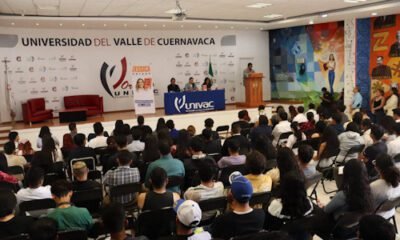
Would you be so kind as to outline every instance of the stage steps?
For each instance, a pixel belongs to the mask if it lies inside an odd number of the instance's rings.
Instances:
[[[3,151],[3,147],[4,145],[8,140],[8,135],[9,133],[12,129],[12,127],[8,125],[0,125],[0,151]]]

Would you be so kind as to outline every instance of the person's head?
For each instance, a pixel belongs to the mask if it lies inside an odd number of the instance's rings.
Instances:
[[[260,115],[258,121],[259,119],[259,126],[268,126],[268,117],[264,115]]]
[[[165,189],[168,182],[168,177],[166,172],[163,168],[159,167],[157,167],[153,169],[150,174],[150,182],[153,188],[158,190],[161,189]]]
[[[315,109],[315,104],[311,103],[309,103],[308,108],[311,109]]]
[[[43,185],[44,177],[45,173],[43,169],[39,167],[31,167],[27,173],[26,179],[28,187],[31,188],[37,188]]]
[[[324,87],[320,90],[324,93],[328,92],[327,91],[327,88],[325,87]]]
[[[32,223],[29,229],[29,239],[32,240],[56,240],[58,237],[57,227],[57,223],[54,219],[46,217],[42,217],[44,218],[40,218]]]
[[[253,64],[252,63],[248,63],[247,68],[248,66],[248,69],[252,70],[253,66]]]
[[[121,150],[123,151],[119,151],[116,158],[119,165],[120,166],[129,166],[132,162],[134,158],[133,154],[131,153],[127,150]]]
[[[199,162],[198,170],[198,174],[201,181],[201,182],[206,183],[210,182],[214,180],[218,173],[218,167],[213,159],[207,158],[206,158]]]
[[[400,119],[400,108],[397,108],[392,110],[393,112],[393,117],[395,120]]]
[[[137,118],[137,122],[139,126],[142,126],[144,123],[144,117],[141,115],[140,114]]]
[[[318,121],[315,125],[315,129],[317,133],[322,134],[327,126],[326,127],[326,123],[323,121]]]
[[[371,131],[370,135],[373,140],[378,141],[382,138],[384,134],[384,129],[379,125],[376,124],[372,125],[370,129],[371,129]]]
[[[240,149],[240,142],[235,140],[231,140],[227,142],[227,148],[230,156],[231,155],[238,154]]]
[[[111,203],[105,207],[104,208],[102,212],[101,219],[104,227],[106,231],[112,235],[115,234],[124,233],[125,231],[126,219],[125,211],[123,205],[120,203]]]
[[[86,181],[87,179],[88,173],[89,171],[85,163],[86,162],[80,161],[76,162],[75,162],[72,167],[72,172],[75,178],[79,181]]]
[[[232,126],[231,132],[233,133],[231,134],[240,134],[241,130],[240,124],[238,123],[234,123]]]
[[[299,106],[297,109],[297,112],[300,113],[304,113],[305,110],[303,106]]]
[[[74,146],[73,139],[71,134],[64,134],[63,137],[63,147],[66,148],[70,148]]]
[[[367,212],[371,211],[373,207],[371,194],[371,190],[369,184],[367,171],[364,163],[357,159],[350,159],[345,165],[343,171],[343,177],[342,188],[346,197],[346,202],[349,207],[349,211]]]
[[[265,110],[265,105],[262,104],[258,106],[258,111],[260,112]]]
[[[381,216],[379,215],[366,215],[360,219],[359,226],[359,239],[366,240],[395,240],[396,238],[396,234],[394,226],[387,220]]]
[[[56,203],[65,202],[69,203],[72,196],[73,190],[72,184],[66,180],[56,180],[51,186],[51,193],[53,198]]]
[[[334,125],[341,124],[342,116],[342,115],[338,113],[334,113],[333,115],[332,113],[332,117],[333,123]]]
[[[383,179],[394,188],[395,188],[399,185],[400,179],[400,172],[398,168],[395,165],[391,157],[387,154],[379,154],[375,161],[375,166],[379,173],[382,179]]]
[[[117,144],[114,136],[109,136],[106,141],[107,145],[107,148],[110,150],[117,150],[118,146],[117,148]]]
[[[174,209],[176,213],[177,231],[177,235],[187,235],[192,233],[194,228],[200,223],[202,216],[202,212],[197,202],[190,200],[183,200],[183,199],[178,201],[176,206]]]
[[[314,154],[314,150],[310,145],[306,144],[301,144],[298,149],[298,159],[301,164],[306,165],[312,160]]]
[[[312,112],[307,112],[306,116],[308,121],[310,121],[308,122],[314,121],[314,113]]]
[[[326,142],[328,146],[339,146],[339,142],[337,132],[335,129],[330,126],[327,126],[324,130],[324,131],[321,138],[321,142]]]
[[[123,124],[124,124],[123,120],[119,119],[115,121],[115,126],[113,127],[117,130],[121,128],[122,128]]]
[[[103,134],[104,129],[101,123],[102,122],[97,122],[93,124],[94,133],[98,136],[102,136]]]
[[[229,193],[228,199],[232,197],[232,199],[234,203],[243,204],[248,204],[252,196],[253,192],[253,188],[251,183],[248,179],[243,176],[238,172],[235,172],[230,175],[229,179],[231,183],[231,189]]]
[[[377,59],[377,64],[378,66],[383,64],[384,58],[383,56],[378,56]]]
[[[136,83],[136,89],[144,89],[144,80],[141,78],[139,78]]]
[[[38,138],[42,138],[46,136],[51,136],[51,134],[50,130],[48,126],[42,126],[41,128],[38,136],[40,137]]]
[[[175,124],[174,124],[173,120],[169,119],[171,120],[167,120],[166,124],[167,128],[171,130],[175,128]]]
[[[8,138],[10,142],[17,142],[19,141],[19,137],[18,132],[14,131],[12,131],[8,134]]]
[[[207,76],[204,80],[203,85],[210,84],[211,82],[210,78],[208,77]]]
[[[10,142],[5,143],[3,147],[4,153],[8,155],[14,154],[15,150],[16,150],[16,146],[15,146],[14,142],[8,141]]]
[[[291,171],[286,174],[281,180],[280,190],[281,194],[282,205],[282,213],[289,216],[296,218],[301,217],[310,209],[310,203],[308,199],[305,186],[304,177],[297,172]]]
[[[74,137],[74,141],[75,145],[79,146],[80,147],[84,147],[86,144],[86,136],[84,134],[80,133],[76,134]]]
[[[295,136],[297,141],[302,141],[302,134],[303,134],[301,130],[300,129],[299,123],[297,122],[292,122],[290,126],[293,132],[294,136]]]
[[[391,92],[389,93],[396,95],[398,95],[398,89],[396,87],[392,87],[391,90]]]
[[[196,129],[193,125],[189,125],[187,128],[187,130],[190,136],[195,136],[196,134]]]
[[[359,128],[357,124],[353,122],[351,122],[347,124],[346,128],[346,132],[350,131],[353,132],[359,133],[360,132]]]
[[[294,171],[298,173],[300,172],[299,166],[297,162],[296,157],[293,152],[291,148],[283,147],[278,149],[277,160],[277,164],[280,174],[281,179],[285,174],[286,174],[291,171]]]
[[[45,152],[52,152],[56,150],[56,145],[54,139],[51,137],[44,137],[42,140],[42,151]]]
[[[205,127],[206,128],[212,129],[214,125],[214,120],[212,118],[208,118],[204,121]]]
[[[335,61],[335,59],[334,54],[330,54],[329,57],[329,61]]]
[[[204,144],[203,139],[200,137],[193,137],[190,142],[189,147],[192,153],[192,154],[201,152],[203,150]]]
[[[162,140],[163,141],[159,141],[158,145],[158,149],[161,155],[164,156],[170,154],[171,150],[171,147],[168,141]]]
[[[339,104],[338,109],[341,113],[344,113],[346,109],[346,106],[343,104]]]
[[[363,119],[361,122],[361,128],[364,132],[365,131],[371,128],[372,124],[371,120],[367,118],[368,119]]]
[[[247,114],[247,111],[246,110],[242,110],[238,112],[238,118],[241,119],[241,120],[245,118]]]
[[[175,78],[171,78],[170,81],[171,84],[174,85],[176,84],[176,79]]]
[[[353,114],[352,121],[353,122],[359,126],[361,126],[362,120],[363,120],[363,116],[361,112],[357,112]]]
[[[157,120],[156,131],[160,131],[159,130],[167,128],[166,126],[165,119],[161,117],[162,118],[160,118]]]
[[[384,90],[383,89],[379,89],[375,91],[375,96],[378,97],[384,96]]]
[[[189,78],[189,83],[192,84],[194,83],[194,78],[192,77]]]
[[[288,108],[288,110],[291,116],[293,117],[297,115],[297,111],[295,107],[292,105],[291,104]]]
[[[1,189],[0,192],[0,219],[4,218],[10,215],[14,214],[15,209],[17,204],[17,200],[15,195],[12,191],[4,189]]]
[[[287,121],[288,119],[288,114],[285,112],[281,112],[283,111],[279,112],[279,117],[281,121]]]
[[[128,141],[126,136],[124,135],[117,135],[116,134],[115,139],[118,149],[125,149],[127,145],[127,143]]]
[[[396,134],[396,124],[397,124],[395,120],[390,116],[385,115],[385,116],[382,117],[380,122],[377,124],[379,124],[386,130],[384,131],[391,135],[392,134]],[[400,134],[400,128],[398,128],[399,130],[399,136]]]
[[[76,133],[77,131],[77,127],[75,122],[70,122],[72,123],[69,123],[68,127],[70,131],[71,132]]]
[[[246,164],[245,162],[246,167],[250,173],[254,175],[258,175],[262,174],[265,170],[266,166],[266,161],[265,156],[258,151],[256,150],[254,150],[252,151],[246,155]]]
[[[359,90],[358,86],[355,86],[353,89],[353,93],[355,93],[359,92]]]

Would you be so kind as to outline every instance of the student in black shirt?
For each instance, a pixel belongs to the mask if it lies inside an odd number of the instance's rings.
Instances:
[[[89,171],[84,161],[78,161],[73,164],[73,173],[75,181],[71,183],[73,184],[73,190],[76,191],[91,190],[97,188],[102,188],[101,184],[97,182],[92,180],[88,180],[88,173]]]
[[[228,194],[228,200],[230,203],[233,210],[234,211],[218,216],[211,226],[211,231],[213,238],[219,238],[228,239],[232,237],[244,235],[258,232],[263,229],[265,217],[265,212],[261,209],[254,209],[250,207],[249,202],[253,193],[253,189],[250,181],[243,176],[239,172],[234,172],[230,177],[231,185],[231,189]]]
[[[15,209],[17,204],[17,200],[15,194],[8,190],[0,190],[0,238],[18,235],[24,233],[28,233],[29,227],[34,221],[33,217],[25,216],[15,216]]]
[[[176,79],[175,78],[171,78],[170,83],[168,86],[168,92],[180,92],[180,88],[179,87],[176,83]]]

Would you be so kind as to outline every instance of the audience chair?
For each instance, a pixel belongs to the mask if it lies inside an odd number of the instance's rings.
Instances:
[[[220,153],[211,153],[207,155],[211,157],[216,161],[214,162],[218,162],[222,157],[222,154]]]
[[[51,209],[56,207],[56,204],[53,199],[41,199],[37,200],[34,200],[21,202],[19,205],[19,214],[23,216],[25,215],[26,216],[28,212],[34,211]]]
[[[291,132],[287,132],[281,133],[278,139],[277,143],[276,148],[278,148],[283,144],[281,143],[286,143],[289,137],[289,136],[293,134],[293,132],[289,131]]]
[[[4,181],[0,182],[0,189],[3,190],[7,190],[11,191],[15,193],[18,193],[16,192],[20,189],[18,189],[18,185],[17,184],[13,184],[8,182],[2,182]]]
[[[331,165],[327,167],[322,168],[320,165],[322,159],[319,160],[316,167],[317,170],[322,173],[321,184],[325,193],[328,194],[330,194],[336,192],[337,190],[332,191],[328,191],[326,190],[325,181],[328,180],[330,181],[334,179],[333,176],[333,171],[335,164],[335,160],[337,156],[337,155],[340,151],[340,149],[335,150],[337,151],[335,155],[331,156],[330,159],[333,159]]]
[[[269,205],[271,196],[271,192],[260,192],[258,193],[253,193],[253,194],[250,200],[249,204],[252,206],[258,205],[262,205],[262,208],[265,209]]]
[[[86,162],[85,163],[86,165],[89,170],[96,170],[96,168],[95,159],[92,157],[86,157],[82,158],[75,158],[70,161],[70,165],[69,167],[71,171],[72,172],[73,166],[74,163],[80,161]],[[73,174],[71,174],[72,181],[74,178]]]
[[[222,182],[223,183],[225,187],[230,186],[229,178],[230,174],[236,171],[238,171],[245,175],[247,174],[247,169],[245,165],[244,164],[242,165],[234,165],[224,168],[223,167],[220,171],[218,180]]]
[[[101,183],[102,183],[102,175],[101,171],[97,170],[91,170],[93,171],[89,171],[88,174],[88,179],[90,180],[97,181]]]
[[[361,218],[365,215],[364,213],[352,212],[347,212],[340,216],[336,222],[336,223],[332,230],[330,235],[331,235],[329,239],[338,239],[336,240],[345,239],[356,239],[358,230],[359,222]]]
[[[71,201],[75,206],[80,207],[87,208],[92,215],[93,216],[98,217],[99,215],[99,211],[102,205],[103,197],[103,193],[102,188],[97,188],[93,189],[80,191],[74,191],[72,196]]]
[[[241,130],[241,135],[247,138],[249,138],[249,136],[251,128],[246,128]]]
[[[55,173],[48,173],[44,175],[44,179],[43,186],[50,185],[54,182],[58,180],[63,179],[65,180],[66,179],[65,175],[61,176],[59,175],[61,174]]]
[[[375,214],[377,214],[380,212],[384,212],[389,211],[396,208],[396,207],[400,206],[400,197],[393,199],[389,200],[389,199],[384,201],[379,205],[375,211]],[[396,234],[398,233],[398,230],[396,221],[395,216],[396,214],[393,215],[386,220],[391,221],[391,219],[395,228]]]
[[[28,240],[30,239],[28,235],[26,234],[19,234],[21,235],[12,236],[4,238],[0,238],[3,240]]]
[[[115,198],[125,196],[123,195],[134,194],[138,193],[142,190],[142,186],[141,183],[130,183],[126,184],[110,187],[110,200],[111,202],[115,201]],[[125,203],[124,206],[125,210],[129,211],[130,210],[134,211],[137,210],[136,202],[135,204],[129,203]]]
[[[58,232],[58,236],[57,240],[86,240],[88,239],[87,232],[86,230],[78,229],[74,230],[70,230],[62,231]]]
[[[168,179],[168,183],[166,187],[169,188],[180,186],[178,187],[181,189],[184,182],[184,177],[180,176],[169,176]]]
[[[219,135],[221,139],[223,139],[227,138],[229,131],[229,125],[221,125],[223,126],[218,126],[216,129],[216,131]],[[225,135],[222,135],[223,134]]]
[[[227,199],[224,195],[224,197],[213,198],[205,200],[198,202],[199,206],[203,213],[208,212],[215,211],[215,216],[208,219],[202,220],[199,225],[200,226],[206,226],[211,224],[215,219],[218,215],[224,213],[227,207]]]
[[[317,201],[318,198],[316,188],[317,190],[318,185],[322,178],[322,174],[317,172],[316,174],[315,174],[311,177],[306,179],[306,181],[305,185],[306,189],[308,189],[312,187],[312,190],[309,196],[309,198],[315,201]]]
[[[100,165],[102,164],[100,160],[102,157],[103,156],[108,153],[108,151],[107,147],[99,147],[94,149],[96,156],[96,165]]]
[[[137,228],[136,235],[139,236],[143,235],[151,239],[157,239],[164,236],[171,236],[175,229],[176,214],[173,208],[162,208],[164,209],[149,211],[144,211],[139,214],[137,222]]]
[[[346,163],[346,159],[350,156],[357,153],[359,154],[364,150],[365,146],[364,144],[359,144],[361,145],[354,146],[349,149],[346,153],[343,159],[340,163],[338,162],[337,161],[337,157],[339,156],[340,152],[337,155],[335,159],[335,164],[339,166],[344,165]]]
[[[20,166],[11,166],[7,168],[6,173],[8,173],[10,175],[24,175],[24,168]]]

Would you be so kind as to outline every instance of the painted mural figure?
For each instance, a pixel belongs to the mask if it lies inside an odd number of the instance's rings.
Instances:
[[[389,66],[383,64],[384,57],[382,56],[378,56],[377,59],[377,66],[372,70],[372,74],[371,74],[373,79],[390,79],[392,78],[391,69]]]
[[[325,69],[328,70],[328,76],[330,91],[332,95],[334,92],[333,88],[335,79],[335,73],[336,63],[334,55],[331,53],[329,56],[329,58],[328,62],[324,64]]]
[[[396,37],[397,41],[391,45],[390,51],[389,54],[390,57],[400,57],[400,30],[398,31],[397,32]]]

